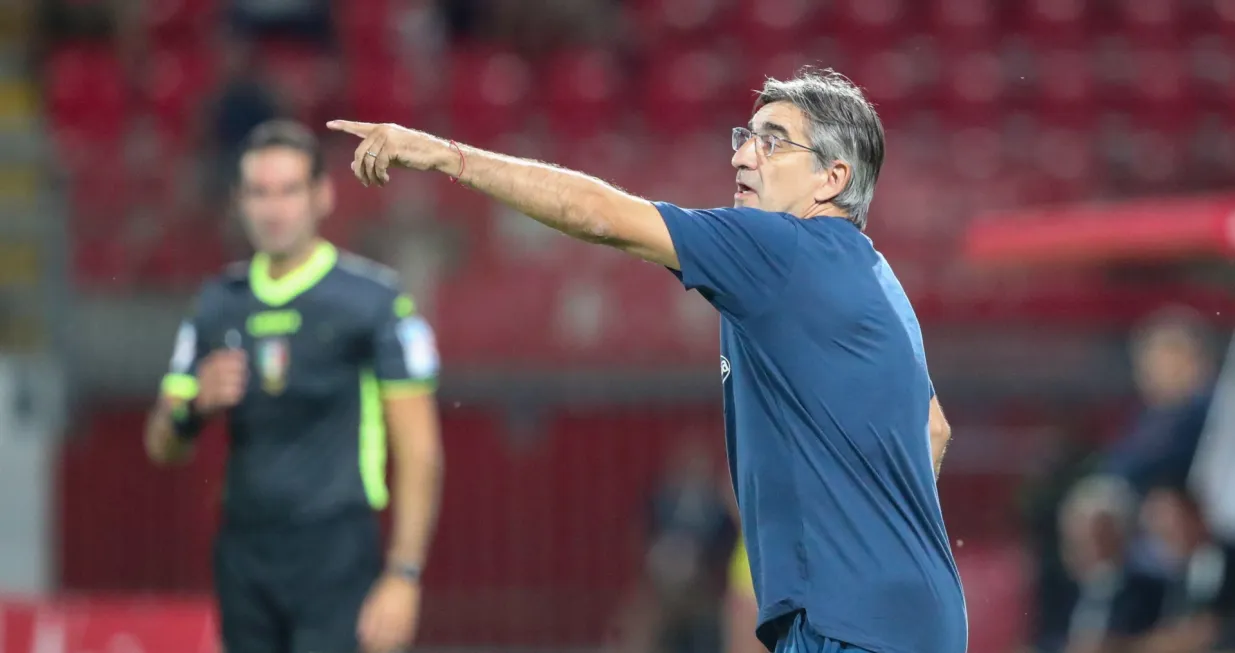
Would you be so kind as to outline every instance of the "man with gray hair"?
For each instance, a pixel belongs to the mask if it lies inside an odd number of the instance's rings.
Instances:
[[[836,72],[805,70],[790,81],[768,80],[758,96],[750,124],[732,130],[736,187],[733,209],[692,210],[646,201],[582,173],[475,149],[400,126],[334,121],[328,127],[360,137],[352,168],[364,185],[388,183],[390,166],[443,172],[550,227],[587,242],[611,246],[672,270],[687,288],[699,291],[721,314],[721,367],[731,479],[736,493],[759,610],[757,634],[768,649],[782,652],[965,653],[968,629],[963,594],[942,517],[935,481],[949,433],[929,376],[917,318],[890,266],[862,232],[883,157],[883,129],[873,108],[856,86]]]

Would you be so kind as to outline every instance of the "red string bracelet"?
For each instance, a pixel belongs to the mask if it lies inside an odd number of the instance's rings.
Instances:
[[[457,183],[464,172],[466,167],[466,158],[460,146],[454,140],[450,140],[449,145],[455,149],[460,155],[460,169],[458,173],[451,178],[452,183]]]

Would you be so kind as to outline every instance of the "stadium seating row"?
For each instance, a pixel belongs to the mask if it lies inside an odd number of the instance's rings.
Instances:
[[[820,41],[735,60],[722,48],[676,48],[648,56],[646,65],[631,67],[610,51],[568,50],[535,65],[501,49],[462,49],[451,53],[442,79],[425,79],[393,57],[344,61],[345,71],[318,49],[301,44],[271,43],[261,49],[258,66],[302,117],[319,117],[325,109],[374,120],[421,121],[447,114],[456,129],[475,139],[510,131],[540,113],[555,133],[568,138],[622,125],[628,116],[639,116],[638,125],[653,132],[673,134],[699,124],[701,114],[731,120],[749,111],[750,93],[764,74],[785,76],[804,62],[819,61],[844,70],[866,87],[890,124],[895,125],[916,110],[928,107],[955,125],[1029,109],[1052,121],[1082,123],[1113,109],[1165,126],[1188,125],[1203,111],[1229,111],[1235,103],[1235,41],[1207,35],[1183,47],[1149,48],[1130,40],[1098,42],[1086,48],[1059,48],[1030,52],[1012,42],[997,49],[950,49],[930,40],[912,40],[884,48],[861,50]],[[135,119],[148,118],[167,138],[184,139],[219,86],[221,65],[209,49],[189,44],[155,51],[137,70],[127,70],[108,47],[90,42],[63,45],[50,59],[43,74],[47,111],[58,132],[69,141],[115,142]]]
[[[833,0],[827,3],[810,0],[640,0],[631,3],[633,21],[641,33],[674,38],[705,32],[727,31],[755,42],[776,43],[806,33],[845,33],[861,40],[892,38],[925,29],[952,40],[991,41],[1009,33],[1024,34],[1045,42],[1082,42],[1092,35],[1117,32],[1143,41],[1168,41],[1190,31],[1213,30],[1235,33],[1235,11],[1226,0],[1030,0],[1018,3],[1001,3],[994,0]],[[372,37],[399,24],[398,15],[431,4],[426,0],[362,0],[335,3],[342,42],[357,49],[378,48],[383,41]],[[145,28],[157,39],[173,40],[209,31],[218,24],[222,0],[166,0],[146,13]]]

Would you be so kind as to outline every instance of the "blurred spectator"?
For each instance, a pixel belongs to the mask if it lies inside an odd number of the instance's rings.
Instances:
[[[1070,653],[1125,653],[1133,638],[1150,631],[1160,614],[1165,590],[1163,581],[1127,563],[1126,552],[1137,521],[1137,498],[1123,482],[1111,477],[1091,477],[1078,484],[1061,508],[1060,523],[1063,559],[1066,567],[1079,589],[1079,597],[1072,614],[1065,652]]]
[[[114,36],[117,28],[117,13],[111,2],[75,2],[71,0],[47,0],[38,4],[40,26],[42,34],[51,41],[57,41],[78,39],[105,40]]]
[[[1215,369],[1215,353],[1209,328],[1196,312],[1186,308],[1171,307],[1152,315],[1133,332],[1131,348],[1134,376],[1144,407],[1130,433],[1110,450],[1103,470],[1126,480],[1140,496],[1144,496],[1150,484],[1162,480],[1182,486],[1186,479],[1205,423],[1212,395]]]
[[[1054,653],[1061,651],[1066,642],[1073,607],[1077,600],[1077,588],[1064,563],[1061,547],[1060,524],[1062,507],[1069,490],[1090,473],[1096,464],[1093,447],[1086,445],[1084,433],[1076,432],[1064,442],[1064,448],[1050,464],[1046,473],[1028,485],[1024,502],[1025,521],[1029,535],[1027,544],[1035,562],[1036,582],[1036,604],[1030,642],[1036,653]]]
[[[333,40],[331,0],[232,0],[230,4],[230,25],[240,35],[255,39],[278,38],[291,38],[328,44]]]
[[[222,200],[226,198],[234,172],[240,147],[247,135],[258,125],[279,117],[281,113],[276,100],[252,59],[251,49],[239,42],[229,42],[225,54],[225,77],[215,104],[208,147],[213,150],[215,163],[209,195],[213,199]]]
[[[34,62],[41,62],[58,43],[83,41],[113,44],[122,61],[131,68],[135,66],[144,48],[144,35],[141,29],[141,10],[140,3],[111,0],[84,2],[69,0],[47,0],[37,4],[39,30],[30,43]]]
[[[1099,650],[1152,625],[1161,596],[1157,584],[1168,574],[1153,541],[1132,529],[1136,519],[1119,522],[1118,539],[1111,535],[1113,514],[1122,520],[1139,510],[1139,502],[1157,482],[1181,487],[1186,482],[1205,422],[1213,390],[1214,366],[1211,336],[1205,323],[1193,310],[1171,306],[1148,317],[1132,332],[1131,349],[1134,377],[1144,407],[1130,432],[1104,454],[1097,476],[1081,483],[1072,493],[1073,510],[1062,516],[1064,556],[1101,552],[1116,567],[1095,575],[1080,576],[1072,569],[1081,591],[1070,629],[1069,652]]]
[[[618,0],[482,0],[439,0],[438,5],[453,39],[459,41],[491,40],[519,50],[526,55],[535,55],[568,45],[596,45],[617,43],[622,33],[623,3]]]
[[[714,460],[707,448],[697,443],[689,442],[679,448],[670,462],[667,476],[650,500],[643,574],[643,588],[629,619],[623,649],[645,653],[718,653],[722,649],[724,638],[724,607],[731,558],[737,538],[737,531],[722,486],[716,478]]]
[[[1151,491],[1142,508],[1142,518],[1147,531],[1162,544],[1172,572],[1161,622],[1137,644],[1136,653],[1203,653],[1235,650],[1235,560],[1229,547],[1222,546],[1214,540],[1202,518],[1197,501],[1185,490],[1170,485]]]

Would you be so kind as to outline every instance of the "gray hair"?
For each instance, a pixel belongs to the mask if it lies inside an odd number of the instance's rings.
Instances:
[[[831,69],[817,70],[806,66],[791,80],[767,79],[755,102],[755,111],[770,103],[788,102],[800,109],[808,118],[811,144],[816,151],[816,164],[820,170],[838,160],[848,164],[852,171],[848,184],[831,202],[848,213],[851,219],[861,230],[866,227],[869,208],[884,157],[884,130],[877,113],[860,88],[843,75]]]

